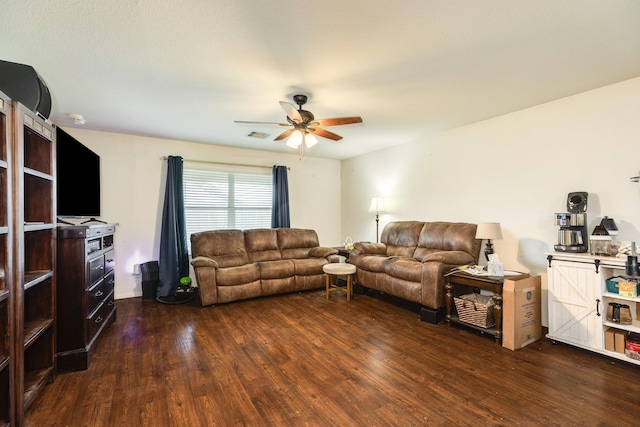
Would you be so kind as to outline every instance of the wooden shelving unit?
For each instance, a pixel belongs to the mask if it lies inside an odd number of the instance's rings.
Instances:
[[[10,164],[11,154],[12,120],[12,110],[11,101],[4,93],[0,92],[0,426],[9,426],[15,418],[15,400],[12,394],[14,387],[14,380],[15,358],[13,340],[13,330],[14,305],[12,289],[13,284],[12,253],[13,234],[12,229],[12,170]]]
[[[610,328],[624,332],[640,333],[640,320],[637,307],[640,303],[640,297],[627,297],[608,291],[606,280],[612,277],[625,275],[625,259],[585,254],[548,253],[549,320],[549,338],[579,347],[630,363],[640,365],[640,360],[628,356],[623,352],[613,351],[606,348],[605,339],[605,331]],[[607,307],[610,302],[624,303],[630,306],[633,321],[629,324],[616,323],[606,318]]]
[[[14,401],[14,413],[11,425],[22,425],[26,411],[43,387],[54,379],[56,346],[55,323],[55,232],[56,228],[55,211],[55,176],[54,169],[55,147],[55,129],[24,106],[14,102],[13,107],[13,124],[12,157],[8,162],[12,169],[13,184],[10,198],[14,201],[12,226],[8,226],[14,237],[12,259],[15,278],[12,291],[14,304],[13,335],[14,380],[10,393]]]

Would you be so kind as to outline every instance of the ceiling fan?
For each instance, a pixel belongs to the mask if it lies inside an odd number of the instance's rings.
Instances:
[[[358,116],[320,119],[315,119],[314,115],[309,111],[302,109],[302,106],[307,103],[308,97],[302,94],[293,95],[294,102],[298,105],[298,109],[292,104],[288,102],[280,101],[280,105],[286,114],[287,123],[271,122],[243,121],[234,121],[235,123],[256,124],[270,124],[282,126],[293,126],[279,135],[273,140],[278,141],[288,138],[287,146],[294,148],[300,148],[302,154],[304,145],[310,147],[314,145],[318,142],[315,136],[323,137],[335,141],[342,139],[342,136],[322,128],[321,126],[333,126],[360,123],[364,120]]]

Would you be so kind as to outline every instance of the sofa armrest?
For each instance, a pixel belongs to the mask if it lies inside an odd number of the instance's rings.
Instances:
[[[192,259],[191,263],[194,268],[199,297],[203,306],[211,305],[217,303],[217,278],[216,274],[218,266],[218,263],[214,260],[210,258],[201,256]]]
[[[354,251],[357,251],[357,254],[367,254],[382,255],[386,255],[386,245],[382,243],[360,242],[356,242],[354,245]]]
[[[432,261],[439,262],[450,265],[460,265],[469,264],[475,262],[472,256],[466,252],[462,251],[441,251],[428,254],[418,260],[422,262],[427,262]]]
[[[191,263],[194,268],[201,267],[209,267],[218,268],[218,263],[214,260],[210,258],[200,256],[202,257],[197,257],[192,259]]]
[[[310,248],[309,252],[309,256],[312,257],[322,258],[326,258],[332,255],[338,254],[338,250],[334,248],[325,247],[317,246],[319,247],[314,247]]]

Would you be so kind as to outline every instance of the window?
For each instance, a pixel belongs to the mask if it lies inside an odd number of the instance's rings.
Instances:
[[[270,169],[262,168],[238,167],[189,163],[185,162],[183,170],[186,228],[187,236],[202,231],[224,229],[242,229],[269,228],[271,224],[272,192],[272,175]],[[190,252],[190,239],[187,239],[189,247]]]

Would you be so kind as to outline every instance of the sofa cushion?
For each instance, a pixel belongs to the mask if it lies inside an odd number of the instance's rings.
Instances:
[[[275,229],[254,229],[244,231],[245,239],[245,244],[249,262],[254,262],[278,260],[282,259],[278,246],[277,234]]]
[[[389,257],[381,255],[360,255],[358,258],[357,268],[367,271],[374,272],[378,272],[382,273],[386,272],[387,266],[389,262]]]
[[[385,264],[386,272],[388,275],[408,281],[421,283],[422,271],[423,263],[411,258],[395,258]]]
[[[295,275],[300,276],[306,276],[310,275],[323,274],[323,265],[327,264],[328,262],[326,258],[307,258],[305,259],[293,259],[290,261],[294,264]]]
[[[241,266],[249,262],[245,247],[244,233],[240,230],[216,230],[191,234],[191,244],[192,258],[201,257],[207,257],[216,261],[219,267],[228,267]]]
[[[276,229],[278,238],[278,245],[283,259],[295,259],[308,258],[309,256],[310,248],[319,246],[319,242],[315,230],[283,228]]]
[[[257,263],[260,269],[260,275],[261,279],[278,279],[283,278],[290,277],[294,276],[295,272],[294,263],[290,260],[277,260],[273,261],[269,261],[261,262]]]
[[[399,221],[387,224],[383,230],[380,241],[386,245],[387,249],[386,256],[412,257],[419,241],[420,233],[423,228],[423,222],[413,221]]]
[[[216,281],[218,286],[232,286],[249,283],[260,279],[260,269],[258,264],[247,264],[239,266],[220,268],[217,271]]]
[[[461,223],[437,222],[426,222],[420,232],[418,246],[413,257],[417,259],[424,259],[425,256],[436,251],[461,251],[466,252],[472,256],[479,252],[481,240],[475,239],[477,224]]]

